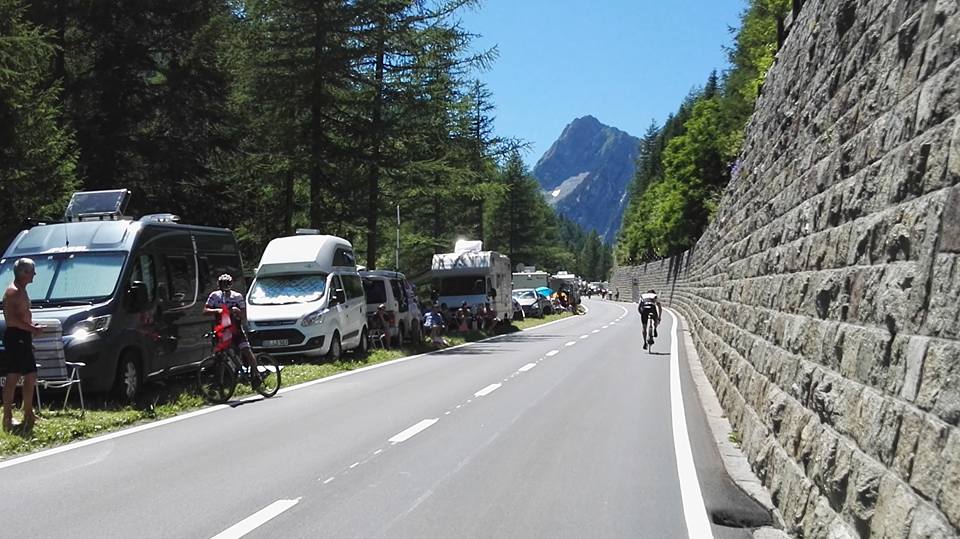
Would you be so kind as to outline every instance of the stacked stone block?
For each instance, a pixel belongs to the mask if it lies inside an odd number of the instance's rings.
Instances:
[[[682,255],[642,266],[616,268],[611,283],[628,300],[651,287],[686,317],[705,368],[757,474],[768,487],[791,532],[801,537],[957,537],[960,533],[960,2],[956,0],[807,0],[792,21],[748,127],[738,175],[731,181],[714,221],[694,249]]]

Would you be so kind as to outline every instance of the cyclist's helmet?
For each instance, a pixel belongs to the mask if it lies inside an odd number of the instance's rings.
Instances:
[[[226,273],[218,276],[218,285],[221,289],[226,286],[228,287],[232,285],[233,279],[231,275]]]

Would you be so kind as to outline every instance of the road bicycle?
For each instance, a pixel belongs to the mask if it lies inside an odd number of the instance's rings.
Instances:
[[[198,373],[198,380],[200,391],[204,398],[212,403],[222,403],[228,401],[233,395],[238,383],[248,383],[258,393],[266,398],[274,396],[281,386],[281,367],[275,358],[266,353],[259,353],[255,355],[257,363],[256,375],[259,379],[259,385],[254,381],[249,368],[241,358],[238,350],[234,345],[218,350],[215,344],[215,352],[201,361]],[[216,331],[205,335],[216,342],[219,338]]]
[[[647,351],[652,354],[653,353],[652,348],[654,344],[655,338],[655,332],[656,324],[653,316],[649,316],[646,323],[647,325],[646,331],[647,341]]]

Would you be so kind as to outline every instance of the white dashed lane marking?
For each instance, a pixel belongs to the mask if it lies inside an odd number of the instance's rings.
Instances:
[[[528,363],[519,369],[519,372],[525,372],[530,370],[537,366],[536,365],[535,363]]]
[[[559,350],[552,350],[545,354],[546,357],[551,357],[557,355],[559,352]]]
[[[575,341],[571,341],[566,343],[565,342],[565,346],[569,347],[575,345],[576,343]]]
[[[433,419],[425,419],[403,431],[394,436],[388,440],[390,443],[395,444],[403,442],[411,438],[436,423],[439,419],[435,418]]]
[[[492,384],[482,389],[474,394],[475,397],[482,397],[488,395],[499,388],[503,385],[498,383],[499,384]]]
[[[216,535],[213,539],[239,539],[275,517],[299,503],[301,498],[287,500],[278,500],[220,533]]]

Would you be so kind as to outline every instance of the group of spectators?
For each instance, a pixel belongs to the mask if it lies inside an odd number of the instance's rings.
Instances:
[[[496,324],[497,316],[496,310],[488,302],[474,310],[464,301],[459,308],[450,309],[446,303],[433,303],[426,312],[423,319],[423,327],[430,336],[431,343],[438,345],[448,345],[444,338],[445,334],[478,330],[488,331],[493,329]]]

